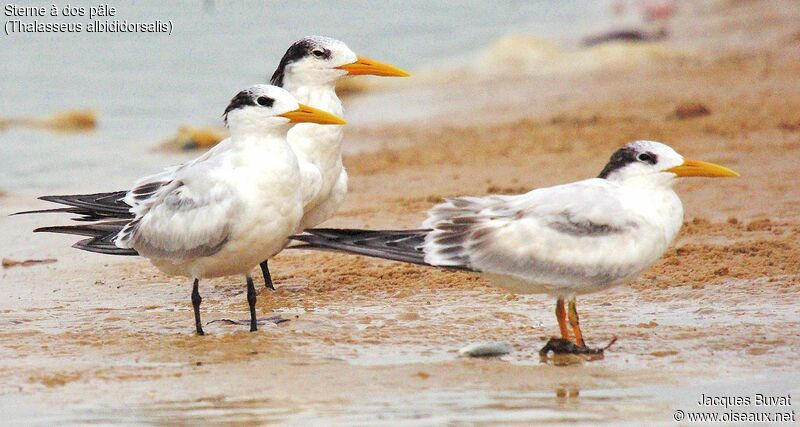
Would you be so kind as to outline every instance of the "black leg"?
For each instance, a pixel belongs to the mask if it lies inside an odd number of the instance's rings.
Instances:
[[[249,305],[250,313],[250,331],[252,332],[257,331],[257,322],[255,310],[256,298],[256,292],[253,280],[250,276],[246,276],[247,284],[247,300]]]
[[[199,278],[194,280],[192,295],[191,293],[191,299],[194,311],[196,331],[197,335],[204,335],[200,314],[200,307],[202,299],[199,293]]]
[[[265,283],[265,286],[269,289],[274,291],[275,289],[271,276],[270,272],[269,271],[268,262],[269,261],[265,260],[260,265],[263,275]]]

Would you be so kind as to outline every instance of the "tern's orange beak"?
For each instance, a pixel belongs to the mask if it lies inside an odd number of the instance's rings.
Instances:
[[[299,108],[295,110],[279,115],[280,116],[288,119],[293,123],[304,123],[304,122],[321,124],[342,125],[346,124],[345,120],[337,116],[322,110],[302,104],[299,104]]]
[[[730,169],[716,164],[695,160],[686,159],[683,164],[666,170],[667,172],[671,172],[680,177],[738,177],[740,174]]]
[[[401,69],[390,64],[357,55],[357,59],[355,62],[337,67],[340,69],[347,71],[349,75],[367,75],[384,76],[407,77],[411,75],[409,73]]]

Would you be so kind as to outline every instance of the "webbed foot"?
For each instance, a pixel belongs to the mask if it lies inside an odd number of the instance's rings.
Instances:
[[[558,364],[556,359],[569,359],[563,356],[579,356],[584,360],[602,360],[604,357],[604,351],[616,342],[617,338],[616,335],[605,347],[597,348],[592,348],[585,345],[579,346],[570,340],[562,338],[551,338],[539,352],[541,362],[546,362],[551,358],[550,354],[552,353],[552,360]],[[561,360],[561,362],[568,362],[568,360]]]

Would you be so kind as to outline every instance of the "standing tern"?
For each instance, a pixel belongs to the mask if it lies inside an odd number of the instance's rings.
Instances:
[[[286,89],[300,102],[342,117],[344,108],[335,91],[336,82],[347,75],[408,76],[408,73],[392,65],[357,55],[341,41],[319,36],[311,36],[298,40],[289,47],[271,78],[271,84]],[[287,138],[297,158],[301,176],[304,214],[296,232],[315,226],[330,218],[343,202],[347,189],[347,174],[342,164],[341,147],[344,127],[303,123],[290,128]],[[117,219],[133,218],[133,212],[126,202],[127,191],[81,195],[48,199],[71,207],[52,211],[69,212],[84,215],[79,221],[94,220],[105,217],[107,212]],[[266,258],[260,264],[266,287],[275,290]],[[220,143],[207,152],[202,158],[208,158],[227,151],[226,144]]]
[[[289,47],[272,76],[271,83],[289,91],[302,103],[343,116],[343,106],[335,91],[336,82],[349,75],[366,75],[403,77],[410,76],[407,72],[392,65],[357,55],[344,43],[338,40],[319,36],[309,36],[295,42]],[[303,193],[304,213],[299,230],[313,227],[331,218],[344,201],[347,190],[348,176],[342,162],[341,147],[344,131],[342,126],[321,126],[314,124],[300,124],[290,130],[287,138],[298,159],[303,180]],[[266,287],[274,288],[266,259],[261,265]]]
[[[270,258],[285,247],[291,234],[297,230],[303,215],[303,188],[297,158],[285,138],[293,123],[345,124],[344,120],[332,114],[301,104],[285,89],[269,85],[256,85],[238,93],[231,101],[223,116],[232,136],[220,143],[212,156],[208,153],[188,162],[138,180],[132,189],[121,196],[117,193],[65,196],[45,196],[41,199],[71,206],[50,211],[76,213],[84,216],[83,220],[103,220],[89,225],[43,227],[35,230],[89,236],[74,245],[78,249],[114,255],[139,255],[147,258],[160,270],[170,275],[186,276],[193,279],[192,301],[197,335],[204,335],[199,312],[201,300],[198,288],[200,279],[240,274],[246,277],[251,331],[257,331],[255,309],[256,295],[251,272],[262,260]]]
[[[538,189],[521,195],[497,195],[451,199],[434,207],[419,230],[311,229],[294,238],[305,243],[294,248],[339,251],[417,264],[444,267],[482,273],[495,285],[511,292],[524,294],[547,293],[557,298],[556,313],[561,339],[553,339],[542,349],[544,355],[549,351],[601,354],[603,349],[589,349],[581,332],[576,305],[576,295],[600,291],[631,281],[660,257],[675,238],[683,222],[683,206],[672,187],[678,177],[735,177],[738,173],[718,165],[684,158],[666,144],[650,141],[637,141],[628,144],[614,153],[598,177],[567,184]],[[571,326],[574,342],[569,341],[568,322]]]

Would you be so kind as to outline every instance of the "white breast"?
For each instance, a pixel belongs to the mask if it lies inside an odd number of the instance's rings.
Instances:
[[[161,202],[156,202],[139,220],[139,226],[133,236],[134,247],[166,273],[201,278],[247,273],[262,261],[274,255],[284,247],[288,238],[296,229],[302,216],[301,182],[296,158],[284,139],[243,138],[212,156],[203,158],[178,171],[173,179],[181,184]],[[207,196],[212,190],[218,196],[211,198]]]
[[[341,146],[344,134],[344,126],[321,125],[305,123],[294,126],[289,132],[287,139],[297,156],[303,176],[304,217],[302,221],[301,229],[315,226],[328,219],[335,213],[343,202],[347,189],[347,175],[342,163]],[[314,88],[305,86],[290,90],[300,102],[342,116],[343,107],[333,88],[324,87]]]

